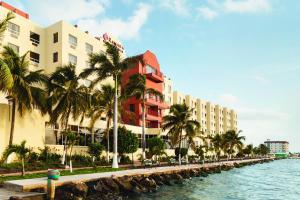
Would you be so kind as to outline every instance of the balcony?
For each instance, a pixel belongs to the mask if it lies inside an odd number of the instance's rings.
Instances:
[[[147,65],[144,71],[144,73],[148,79],[150,79],[155,82],[160,83],[162,83],[164,81],[163,74],[161,72],[154,68],[148,65]]]
[[[37,34],[33,32],[30,32],[30,40],[34,46],[38,46],[40,42],[40,35]]]
[[[151,121],[156,121],[161,122],[162,120],[163,119],[159,116],[155,116],[147,113],[146,116],[146,120]]]

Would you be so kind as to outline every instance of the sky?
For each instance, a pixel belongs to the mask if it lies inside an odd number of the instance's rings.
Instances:
[[[172,79],[174,83],[174,90],[235,109],[238,114],[238,127],[247,138],[246,142],[256,145],[263,142],[267,139],[289,141],[291,151],[300,151],[300,125],[298,115],[300,108],[300,5],[300,0],[149,0],[145,1],[131,0],[7,0],[7,2],[29,13],[32,20],[42,25],[47,26],[61,19],[77,25],[83,30],[87,30],[94,35],[101,35],[106,32],[110,33],[121,40],[128,56],[139,54],[149,50],[156,54],[164,74]]]

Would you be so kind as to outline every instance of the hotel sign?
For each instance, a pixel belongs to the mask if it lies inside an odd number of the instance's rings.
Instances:
[[[114,40],[106,33],[104,34],[103,35],[103,39],[104,41],[109,43],[115,46],[123,53],[124,52],[124,48],[123,45],[122,45]]]

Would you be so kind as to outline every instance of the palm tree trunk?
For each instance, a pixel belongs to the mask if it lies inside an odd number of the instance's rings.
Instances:
[[[14,98],[12,101],[12,117],[10,133],[9,145],[10,147],[13,143],[14,130],[15,122],[16,105],[16,102]]]
[[[181,165],[181,143],[182,137],[182,133],[180,133],[179,147],[179,158],[178,162],[179,160],[179,165]]]
[[[110,123],[110,119],[107,119],[106,135],[107,139],[107,163],[111,162],[110,161],[110,154],[109,156],[110,150],[110,144],[109,137],[110,139],[109,135]]]
[[[119,168],[118,165],[118,146],[117,148],[118,143],[117,138],[118,140],[118,97],[117,78],[117,74],[115,77],[115,89],[114,106],[114,111],[113,128],[113,141],[114,139],[113,146],[113,159],[112,168]]]
[[[61,164],[63,165],[65,164],[67,165],[66,157],[67,151],[66,153],[67,149],[67,145],[66,147],[67,140],[67,136],[66,134],[65,136],[65,140],[63,146],[63,153],[62,160]],[[65,134],[67,133],[66,132],[68,128],[68,124],[69,114],[70,113],[68,110],[68,112],[64,126],[66,127],[64,127],[65,131]]]
[[[24,159],[23,156],[21,160],[22,166],[22,176],[25,176],[25,166]]]
[[[146,159],[145,151],[146,147],[146,143],[145,130],[145,99],[143,96],[142,111],[142,156],[143,160]]]

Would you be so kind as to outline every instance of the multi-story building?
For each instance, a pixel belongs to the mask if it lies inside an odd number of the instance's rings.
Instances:
[[[192,119],[196,120],[200,123],[201,127],[201,131],[209,135],[222,134],[229,130],[237,130],[237,114],[234,110],[223,107],[219,105],[215,105],[208,101],[205,101],[201,99],[192,97],[189,95],[185,95],[177,91],[173,92],[173,104],[180,104],[184,103],[191,108],[193,108],[193,112]]]
[[[272,141],[268,139],[268,140],[263,143],[269,148],[270,153],[274,154],[279,153],[288,153],[289,151],[289,142],[285,141]]]
[[[42,27],[31,21],[28,14],[6,3],[0,2],[0,19],[4,18],[8,12],[15,12],[15,18],[10,21],[1,41],[2,46],[7,45],[12,48],[21,55],[23,55],[28,52],[28,60],[30,60],[30,70],[43,70],[48,74],[54,71],[57,67],[71,63],[75,65],[79,74],[85,68],[89,66],[89,53],[98,53],[105,50],[105,42],[108,42],[118,47],[123,57],[125,57],[124,48],[121,43],[107,34],[105,34],[101,37],[94,37],[86,31],[82,31],[77,25],[71,25],[64,21],[60,21],[47,27]],[[41,116],[38,110],[33,110],[31,113],[27,112],[21,117],[17,112],[16,117],[14,135],[14,143],[19,143],[23,140],[26,140],[28,145],[32,147],[42,147],[46,144],[54,145],[59,144],[60,130],[60,126],[49,126],[47,123],[49,120],[48,116]],[[0,93],[0,154],[8,144],[9,138],[9,132],[11,124],[11,109],[5,95]],[[89,122],[88,120],[81,124],[70,119],[70,128],[87,138],[81,145],[85,146],[90,135],[88,130]],[[99,120],[96,124],[96,128],[100,129],[105,127],[105,115],[103,120]],[[90,80],[86,79],[82,84],[89,84]],[[109,79],[104,82],[111,82],[113,79]]]
[[[139,60],[133,63],[134,66],[124,72],[122,78],[122,87],[125,87],[130,77],[135,74],[142,74],[146,76],[146,87],[151,88],[163,94],[164,76],[160,70],[160,66],[156,57],[153,53],[148,50],[145,53],[138,56]],[[145,111],[146,115],[145,118],[146,128],[158,128],[161,126],[163,109],[165,109],[169,106],[158,96],[148,93],[146,94]],[[124,109],[134,114],[134,116],[129,116],[125,113],[122,117],[124,123],[133,125],[138,126],[142,126],[142,100],[135,97],[130,97],[124,104]]]

